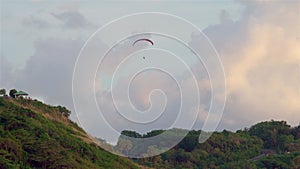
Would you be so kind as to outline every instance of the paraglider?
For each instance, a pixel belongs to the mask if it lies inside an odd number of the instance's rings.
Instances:
[[[132,45],[133,47],[137,42],[142,41],[146,41],[152,44],[153,46],[154,44],[154,42],[149,39],[143,38],[144,39],[139,39],[135,41],[134,42]]]

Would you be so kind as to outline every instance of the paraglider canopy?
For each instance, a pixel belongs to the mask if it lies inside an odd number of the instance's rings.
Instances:
[[[139,39],[135,41],[132,45],[133,47],[137,42],[141,41],[145,41],[151,43],[153,46],[154,44],[154,42],[149,39],[143,38],[144,39]]]

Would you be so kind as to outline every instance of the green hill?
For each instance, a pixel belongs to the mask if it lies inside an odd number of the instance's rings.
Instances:
[[[89,137],[77,124],[68,119],[70,111],[64,107],[60,106],[50,106],[36,100],[18,98],[14,99],[6,96],[0,98],[0,169],[13,168],[92,168],[112,168],[116,169],[121,168],[173,168],[198,168],[227,169],[231,168],[252,169],[261,168],[272,169],[276,168],[285,169],[300,169],[300,125],[296,127],[292,127],[283,121],[271,121],[258,123],[249,128],[235,132],[228,131],[214,132],[210,138],[205,142],[201,144],[198,143],[198,138],[201,131],[189,131],[188,135],[177,145],[170,150],[157,156],[140,159],[130,159],[117,156],[105,151],[95,144],[94,140]],[[106,145],[120,152],[133,154],[141,152],[145,150],[149,147],[149,151],[159,151],[157,146],[150,142],[144,142],[143,145],[130,142],[121,136],[116,147]],[[140,134],[134,131],[123,131],[123,134],[132,137],[141,138],[152,137],[165,131],[163,130],[157,130],[144,134]],[[173,137],[178,137],[183,129],[172,129],[169,134]],[[161,146],[167,145],[167,142],[162,142]]]
[[[6,97],[0,97],[0,169],[17,168],[90,168],[138,168],[137,165],[128,159],[113,155],[96,146],[84,131],[74,123],[68,119],[70,113],[66,108],[59,106],[52,106],[44,104],[36,100],[22,99],[23,98],[14,99]]]
[[[230,169],[228,168],[237,169],[254,169],[258,168],[267,169],[300,169],[300,126],[294,127],[289,126],[285,121],[269,121],[259,123],[253,126],[249,129],[240,130],[234,133],[229,131],[215,132],[213,134],[207,141],[201,144],[198,143],[198,138],[201,131],[189,131],[188,135],[177,145],[170,150],[157,156],[141,159],[133,160],[140,164],[155,168],[193,168]],[[117,149],[124,153],[133,154],[148,147],[148,152],[153,150],[160,151],[159,146],[148,143],[141,145],[133,143],[121,136],[117,145],[116,148]],[[143,135],[132,131],[123,131],[123,134],[131,137],[144,138],[159,134],[163,132],[161,129],[157,131],[153,131]],[[130,144],[132,149],[128,150],[124,144]],[[179,129],[177,129],[176,133],[180,133]]]

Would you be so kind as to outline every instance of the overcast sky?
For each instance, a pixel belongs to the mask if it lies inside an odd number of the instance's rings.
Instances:
[[[90,36],[102,26],[113,20],[126,15],[139,12],[162,12],[182,17],[195,25],[209,38],[216,49],[223,65],[226,81],[226,101],[224,113],[217,130],[227,129],[232,130],[248,127],[252,124],[266,120],[285,120],[292,125],[298,125],[300,121],[300,8],[299,1],[190,1],[112,1],[54,1],[34,0],[14,1],[5,0],[0,2],[0,88],[10,89],[14,88],[26,91],[33,97],[40,99],[47,103],[57,105],[63,105],[72,110],[72,120],[77,121],[72,96],[72,77],[79,52]],[[113,128],[119,131],[126,129],[133,129],[144,132],[154,129],[168,128],[175,119],[180,103],[180,88],[187,96],[184,103],[188,105],[185,111],[186,124],[195,118],[196,122],[192,127],[200,130],[209,112],[209,105],[212,98],[211,84],[209,73],[201,63],[196,61],[191,52],[173,40],[164,37],[153,35],[146,35],[157,42],[157,48],[163,48],[174,53],[183,59],[186,65],[176,61],[171,54],[144,53],[157,57],[146,58],[148,66],[166,63],[168,70],[175,72],[172,77],[161,71],[147,71],[134,78],[129,90],[131,104],[124,100],[126,94],[123,90],[132,72],[143,62],[138,54],[132,55],[130,59],[124,61],[123,66],[114,83],[111,78],[118,65],[125,57],[133,52],[130,39],[117,45],[113,51],[109,53],[97,71],[96,76],[85,71],[87,77],[94,77],[95,87],[88,81],[82,80],[78,85],[85,86],[88,91],[81,91],[82,95],[95,90],[96,101],[108,123],[114,124]],[[126,122],[117,112],[115,105],[111,103],[113,93],[122,93],[114,100],[121,105],[121,109],[126,109],[133,106],[140,111],[151,109],[148,113],[157,115],[161,108],[154,105],[168,101],[160,119],[148,125],[139,125]],[[109,132],[100,124],[99,115],[96,119],[97,110],[90,107],[90,103],[83,99],[81,103],[87,112],[80,112],[84,127],[92,134],[113,142],[116,137]],[[188,45],[201,52],[204,45],[195,32],[186,29]],[[101,38],[94,40],[98,44],[85,55],[97,55],[97,50],[105,50],[110,47],[106,40]],[[200,107],[192,97],[195,92],[192,79],[185,66],[190,67],[196,79],[196,84],[199,88],[200,94]],[[117,29],[104,36],[113,38],[119,34]],[[161,89],[165,95],[160,92],[152,94],[153,89]],[[139,49],[146,49],[150,45],[140,44]],[[193,110],[197,112],[196,118],[188,112]],[[156,21],[139,19],[143,22],[156,23]],[[168,28],[168,21],[159,23]],[[179,87],[175,82],[174,77],[181,82]],[[183,121],[179,126],[186,126]],[[139,30],[134,28],[131,33]]]

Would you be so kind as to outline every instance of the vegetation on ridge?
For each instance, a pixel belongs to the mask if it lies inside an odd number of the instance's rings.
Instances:
[[[46,105],[36,100],[22,99],[23,98],[13,99],[0,97],[0,168],[65,168],[138,168],[135,164],[128,159],[119,157],[103,150],[96,145],[92,141],[81,128],[67,118],[69,112],[64,108],[60,106],[52,106]]]
[[[140,159],[135,159],[134,161],[140,164],[155,168],[203,168],[226,169],[230,168],[251,169],[261,168],[272,169],[276,168],[285,169],[295,169],[300,168],[300,125],[296,127],[291,127],[284,121],[270,121],[258,123],[249,129],[240,130],[234,133],[226,130],[219,132],[214,132],[212,136],[205,142],[201,144],[198,143],[198,138],[201,131],[190,131],[188,134],[180,143],[170,150],[157,156]],[[117,147],[124,153],[124,151],[138,151],[139,145],[130,142],[122,137],[120,137]],[[123,131],[123,134],[131,137],[146,138],[163,132],[162,130],[158,130],[142,135],[133,131]],[[148,147],[148,152],[155,151],[153,148],[159,148],[154,145],[144,145],[141,147]],[[127,146],[123,144],[129,144],[132,146]],[[131,149],[126,149],[127,147],[131,147]],[[131,154],[135,152],[127,152]]]

